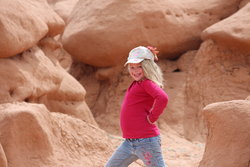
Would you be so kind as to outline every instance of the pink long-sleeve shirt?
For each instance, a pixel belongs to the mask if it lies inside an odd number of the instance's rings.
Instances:
[[[156,136],[160,134],[158,127],[153,123],[157,120],[162,113],[168,102],[168,97],[166,93],[160,87],[150,80],[146,79],[141,81],[134,81],[127,90],[123,102],[120,115],[120,123],[124,139],[125,138],[145,138],[152,137]]]

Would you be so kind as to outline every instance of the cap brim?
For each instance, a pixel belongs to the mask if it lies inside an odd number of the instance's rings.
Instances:
[[[130,63],[139,63],[143,61],[145,59],[131,59],[127,61],[124,65],[125,66]]]

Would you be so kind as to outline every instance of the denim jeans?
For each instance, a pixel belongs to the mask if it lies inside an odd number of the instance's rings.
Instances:
[[[166,166],[163,159],[161,148],[161,143],[160,136],[156,136],[156,137],[147,138],[135,139],[131,139],[133,140],[126,139],[118,148],[114,153],[109,160],[106,165],[106,167],[128,167],[130,164],[138,159],[141,159],[147,167],[166,167]]]

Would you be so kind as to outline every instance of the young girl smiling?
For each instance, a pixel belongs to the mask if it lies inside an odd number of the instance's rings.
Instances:
[[[168,97],[162,88],[163,88],[163,79],[161,69],[153,60],[157,60],[157,53],[156,48],[139,46],[133,49],[129,53],[128,59],[125,64],[128,68],[129,74],[134,80],[127,90],[122,104],[120,116],[120,124],[124,141],[118,148],[106,164],[106,167],[126,167],[137,159],[141,159],[147,167],[164,167],[166,166],[162,155],[160,139],[160,131],[155,123],[162,113],[168,102]]]

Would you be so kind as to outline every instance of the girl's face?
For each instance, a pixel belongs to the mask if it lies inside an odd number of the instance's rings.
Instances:
[[[128,67],[129,71],[129,72],[131,76],[135,81],[139,81],[143,79],[144,79],[145,75],[144,77],[144,74],[141,63],[129,63]]]

